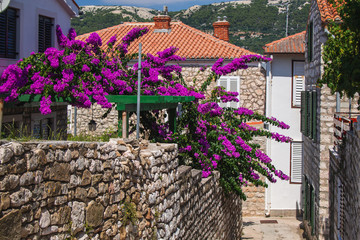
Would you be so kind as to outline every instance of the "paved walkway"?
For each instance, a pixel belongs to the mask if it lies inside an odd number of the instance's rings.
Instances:
[[[272,218],[260,217],[243,217],[243,230],[242,239],[245,240],[303,240],[302,235],[302,231],[299,226],[301,222],[295,218],[276,217]],[[260,220],[277,220],[278,223],[260,223]]]

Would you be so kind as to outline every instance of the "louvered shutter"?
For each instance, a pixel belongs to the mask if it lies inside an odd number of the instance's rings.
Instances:
[[[302,178],[303,160],[302,162],[303,156],[303,143],[301,142],[292,142],[291,147],[291,182],[294,183],[300,183],[302,182]]]
[[[16,48],[16,44],[17,20],[17,10],[12,8],[7,8],[7,10],[1,13],[0,14],[0,57],[3,58],[10,58],[15,59],[17,54]]]
[[[310,22],[308,30],[308,45],[307,43],[308,50],[307,48],[308,52],[308,60],[309,62],[312,61],[313,57],[313,22]]]
[[[338,182],[337,180],[337,227],[338,239],[340,240],[343,238],[344,224],[344,195],[343,186],[342,182],[340,178],[337,178]]]
[[[300,107],[301,105],[301,92],[304,91],[305,85],[304,66],[304,62],[296,61],[294,61],[293,64],[293,82],[292,87],[293,85],[293,90],[292,97],[293,95],[292,104],[295,107]]]
[[[307,220],[308,218],[307,210],[308,208],[307,200],[308,198],[308,181],[306,176],[304,174],[303,179],[304,179],[303,183],[302,187],[303,185],[303,208],[304,220]]]
[[[220,79],[218,81],[218,86],[224,87],[226,91],[228,87],[227,78],[228,77],[220,77]],[[227,103],[222,103],[220,102],[219,104],[221,108],[227,107]]]
[[[237,76],[222,76],[218,81],[218,86],[224,87],[226,91],[237,92],[239,92],[240,88],[240,78]],[[239,102],[237,102],[231,101],[233,102],[223,103],[218,104],[222,107],[228,107],[237,108],[240,106]],[[239,100],[239,95],[238,98]],[[240,93],[239,94],[240,96]]]
[[[52,19],[47,17],[41,16],[39,16],[39,23],[38,42],[38,48],[39,52],[43,52],[48,48],[52,46],[52,28],[53,24],[52,23]]]
[[[234,92],[239,92],[240,87],[239,86],[239,81],[238,77],[229,77],[229,86],[230,84],[229,88],[229,91]],[[229,103],[229,107],[236,108],[240,107],[239,106],[239,102],[238,102],[233,101]]]
[[[311,137],[315,142],[317,139],[317,92],[315,91],[311,93],[312,96],[311,101],[312,99],[311,108],[312,106],[311,113],[311,129],[312,129],[311,133]]]
[[[305,93],[306,95],[305,91],[302,91],[301,94],[301,131],[305,136],[306,122],[306,104]]]
[[[310,223],[312,230],[312,235],[315,235],[315,225],[316,227],[315,222],[315,191],[313,186],[310,187],[311,197],[310,195],[311,199],[310,204],[311,209],[310,218]]]
[[[312,112],[313,108],[312,106],[313,100],[312,102],[313,94],[311,92],[307,92],[308,98],[307,96],[308,101],[307,108],[308,108],[307,113],[307,121],[308,125],[307,134],[308,137],[312,138],[313,133],[312,130],[313,130],[312,125],[313,127],[312,120],[313,120],[312,115],[313,115]]]

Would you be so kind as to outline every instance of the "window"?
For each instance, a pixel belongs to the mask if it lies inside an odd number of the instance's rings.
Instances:
[[[291,143],[291,161],[290,170],[291,168],[290,175],[290,183],[301,183],[302,181],[303,158],[303,143],[301,142],[295,142],[295,141]]]
[[[301,107],[301,92],[304,91],[305,84],[304,67],[304,61],[293,61],[292,72],[292,107]]]
[[[43,52],[48,48],[52,46],[52,38],[53,20],[50,18],[43,16],[39,15],[39,23],[38,42],[38,50],[39,52]]]
[[[308,52],[308,60],[310,63],[313,59],[314,43],[314,38],[313,40],[314,35],[313,33],[314,31],[313,22],[311,21],[308,27],[308,45],[307,43],[308,50],[307,48]]]
[[[240,101],[240,77],[238,76],[222,76],[218,81],[218,86],[224,87],[226,91],[237,92],[239,93],[238,98]],[[233,102],[222,103],[218,104],[222,107],[229,107],[236,108],[240,107],[240,102],[236,102],[232,101]]]
[[[5,11],[0,13],[0,58],[7,58],[16,59],[17,55],[17,19],[18,15],[17,14],[17,10],[9,7]]]
[[[304,91],[302,92],[301,93],[301,132],[306,136],[314,140],[315,142],[317,139],[317,92],[315,91],[309,92],[311,91]]]

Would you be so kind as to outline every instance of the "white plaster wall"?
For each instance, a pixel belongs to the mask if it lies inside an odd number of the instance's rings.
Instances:
[[[16,63],[20,59],[29,56],[31,52],[38,52],[38,19],[40,14],[54,19],[53,36],[53,46],[58,47],[56,39],[55,27],[58,23],[62,28],[66,35],[70,27],[71,17],[75,17],[78,13],[78,10],[72,0],[11,0],[9,7],[15,8],[19,10],[18,27],[18,34],[17,38],[18,40],[17,47],[19,54],[17,59],[0,58],[0,74],[8,65]]]
[[[269,128],[273,132],[277,132],[291,137],[295,141],[302,141],[302,135],[300,131],[300,108],[292,108],[292,60],[304,60],[304,55],[298,55],[282,54],[280,55],[274,55],[271,68],[272,73],[271,102],[271,116],[272,116],[290,125],[290,129],[285,130],[275,127]],[[271,210],[288,210],[301,209],[300,201],[301,197],[301,184],[290,184],[290,181],[284,181],[278,180],[276,184],[271,184],[271,192],[270,196],[271,206]],[[281,169],[282,171],[290,176],[290,143],[282,143],[271,141],[270,146],[270,156],[277,169]]]

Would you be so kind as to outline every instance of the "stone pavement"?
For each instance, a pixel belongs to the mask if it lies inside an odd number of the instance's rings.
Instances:
[[[302,222],[293,217],[272,217],[268,218],[264,217],[243,217],[243,227],[242,240],[299,240],[303,240],[302,235],[302,231],[300,228],[300,223]],[[260,220],[277,220],[278,223],[260,223]]]

